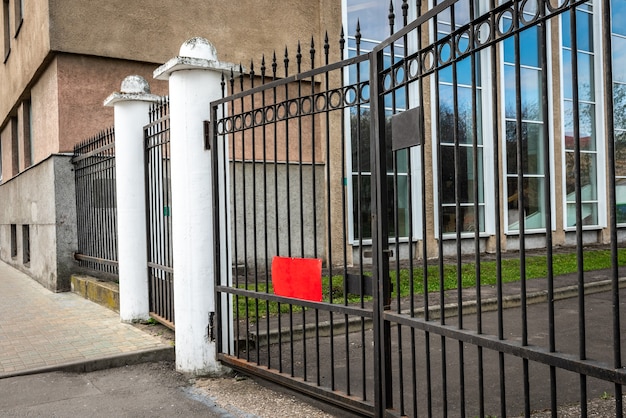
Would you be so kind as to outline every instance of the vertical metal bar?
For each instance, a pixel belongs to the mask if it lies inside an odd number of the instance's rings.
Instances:
[[[613,89],[613,72],[611,12],[611,0],[602,0],[602,38],[603,42],[602,59],[604,66],[604,105],[606,114],[605,122],[607,141],[607,159],[609,200],[608,198],[611,259],[612,305],[613,365],[615,369],[620,369],[622,365],[621,342],[620,307],[619,282],[618,246],[617,227],[616,196],[615,139]],[[623,389],[621,385],[615,383],[614,387],[615,407],[615,416],[621,418],[623,414]]]
[[[151,196],[150,196],[152,187],[150,179],[150,174],[149,170],[151,165],[150,154],[150,139],[151,129],[149,124],[148,127],[144,127],[143,132],[144,166],[144,173],[145,195],[144,197],[145,201],[146,215],[145,219],[146,225],[146,232],[147,246],[146,250],[148,263],[152,261],[151,256],[152,230],[150,224],[151,212],[150,208],[151,204]],[[153,283],[154,283],[152,271],[151,267],[147,266],[146,273],[149,286],[148,290],[149,298],[149,311],[154,313]],[[153,121],[152,113],[154,110],[154,105],[151,105],[149,109],[149,122]]]
[[[415,273],[414,268],[414,250],[413,203],[414,196],[412,190],[412,157],[411,148],[407,152],[407,178],[408,200],[408,261],[409,299],[409,308],[411,317],[415,317],[415,294],[414,277]],[[417,368],[416,337],[414,328],[410,327],[411,375],[412,410],[414,416],[418,416]],[[407,58],[410,52],[408,44],[409,42],[408,34],[403,37],[404,52],[403,55],[404,62],[403,69],[407,82],[404,88],[404,97],[407,108],[411,106],[410,100],[411,96],[409,90],[411,85],[408,83],[410,71]],[[408,23],[408,0],[403,0],[402,4],[403,26],[406,27]],[[424,138],[421,132],[419,137]],[[420,34],[419,28],[415,30]],[[418,93],[418,98],[423,96]],[[417,49],[421,46],[419,43]],[[397,292],[400,293],[399,287]],[[423,149],[424,144],[421,144]]]
[[[241,179],[242,184],[241,188],[242,202],[242,218],[243,240],[243,255],[244,287],[248,291],[249,283],[248,254],[248,220],[247,207],[248,191],[246,177],[247,168],[246,155],[246,143],[245,132],[243,129],[244,121],[242,116],[241,123],[241,129],[239,134],[241,139]],[[249,335],[250,330],[249,309],[249,296],[244,296],[245,312],[245,336]],[[244,76],[241,64],[239,67],[239,88],[240,92],[245,91],[244,86]],[[245,337],[246,353],[246,360],[250,361],[250,351],[249,339]],[[245,107],[244,99],[242,96],[239,101],[241,115],[243,115]],[[256,230],[256,225],[253,225],[253,229]],[[233,125],[236,129],[236,124],[234,121]]]
[[[354,203],[357,207],[357,232],[359,243],[359,275],[361,281],[364,276],[363,257],[363,223],[361,206],[363,202],[362,192],[363,188],[362,164],[361,163],[362,154],[361,115],[361,103],[359,99],[356,108],[356,127],[355,131],[356,135],[357,177],[357,201]],[[361,53],[361,43],[360,20],[358,20],[355,34],[356,50],[356,54],[358,57]],[[360,86],[361,78],[361,66],[360,62],[356,64],[356,83]],[[362,342],[364,342],[364,321],[362,318],[362,329],[361,327]],[[361,307],[364,307],[364,299],[362,289],[360,297]],[[344,268],[344,286],[347,279],[347,272]],[[374,95],[370,87],[370,101]],[[354,172],[354,163],[352,163],[353,167],[350,167],[350,171]],[[365,383],[365,372],[363,380]],[[370,115],[375,115],[372,111]],[[371,139],[372,134],[370,131],[370,137]],[[346,216],[344,212],[344,220]]]
[[[264,234],[264,248],[265,270],[265,279],[264,284],[266,293],[270,292],[269,278],[270,274],[269,255],[268,211],[268,185],[267,172],[268,168],[267,159],[267,129],[265,116],[262,116],[262,124],[263,162],[263,204],[266,208],[263,212],[265,229]],[[261,63],[261,85],[266,84],[266,65],[265,56],[263,55]],[[268,300],[265,301],[266,317],[266,332],[269,332],[270,326],[270,304]],[[266,109],[266,89],[263,89],[261,99],[261,106],[263,110],[263,115],[265,115]],[[271,356],[269,350],[269,337],[268,340],[267,365],[269,369],[269,359]],[[256,113],[252,118],[256,125]],[[262,364],[259,357],[256,363]],[[260,348],[260,344],[257,344]]]
[[[302,93],[302,79],[298,78],[298,96],[296,110],[297,114],[298,136],[298,157],[299,179],[299,210],[301,257],[305,257],[304,213],[304,193],[303,170],[303,138],[302,115],[301,103]],[[303,376],[303,380],[307,381],[307,369],[306,328],[306,308],[302,307],[302,348],[303,352],[302,356]],[[302,55],[300,42],[298,42],[296,59],[297,65],[297,74],[301,74]],[[292,103],[295,102],[290,102],[286,111],[287,116],[291,116],[289,111]],[[315,199],[313,199],[313,205],[315,205]],[[313,238],[314,242],[316,238],[314,234]],[[292,341],[292,353],[294,345]],[[314,171],[313,163],[312,167]]]
[[[318,258],[317,239],[317,215],[316,169],[316,159],[315,138],[316,134],[315,127],[315,122],[314,103],[313,99],[315,92],[315,80],[313,75],[310,80],[311,88],[311,113],[310,117],[311,129],[311,165],[312,207],[313,249],[313,257]],[[305,382],[307,379],[307,366],[306,343],[307,340],[305,328],[306,321],[306,310],[308,309],[303,308],[303,348],[304,354],[303,371],[303,375]],[[312,36],[309,52],[310,54],[310,64],[311,69],[315,68],[315,61],[314,63],[315,53],[314,40]],[[300,98],[299,114],[303,113],[302,103],[304,103],[303,98]],[[315,370],[318,375],[319,368]],[[328,195],[327,199],[331,198]],[[330,255],[328,260],[331,260]],[[317,313],[317,309],[314,311]]]
[[[394,245],[395,249],[395,277],[397,313],[401,313],[402,309],[400,286],[400,259],[399,204],[398,179],[398,151],[392,152],[393,194],[392,200],[394,235],[395,241]],[[397,359],[398,363],[398,393],[400,404],[400,415],[405,415],[404,392],[404,376],[402,352],[402,326],[398,323],[396,328],[398,349]],[[388,92],[391,96],[392,107],[391,114],[395,114],[397,110],[396,95],[397,90],[395,72],[395,43],[391,43],[390,47],[390,87]],[[389,13],[388,17],[390,29],[390,37],[394,32],[394,28],[395,14],[393,4],[393,0],[389,1]],[[386,116],[386,110],[383,106],[383,112]],[[385,180],[389,176],[384,172]]]
[[[579,104],[578,79],[578,62],[577,33],[576,28],[577,24],[576,7],[569,9],[570,19],[570,32],[572,52],[571,56],[572,74],[573,118],[573,132],[575,147],[575,171],[574,175],[575,179],[576,219],[577,264],[578,276],[578,309],[579,357],[582,361],[586,359],[585,303],[584,286],[583,234],[582,215],[582,198],[580,146]],[[580,403],[582,416],[587,416],[587,391],[586,376],[580,373]]]
[[[524,193],[524,165],[522,116],[521,85],[521,67],[520,36],[517,32],[514,36],[515,76],[516,80],[515,84],[516,104],[516,134],[517,156],[517,178],[519,233],[520,269],[521,299],[522,341],[522,345],[528,345],[527,297],[526,282],[525,217],[524,204],[525,200]],[[525,415],[530,416],[529,364],[527,359],[523,359],[523,379]],[[520,17],[516,14],[514,24],[516,28],[519,23]]]
[[[491,76],[490,84],[491,88],[492,129],[493,165],[493,181],[494,203],[495,220],[494,224],[495,236],[496,291],[497,307],[497,335],[500,340],[504,340],[503,298],[502,285],[502,248],[501,241],[502,231],[500,183],[501,182],[500,159],[500,127],[498,122],[500,114],[498,96],[499,98],[498,78],[499,70],[497,48],[499,44],[495,44],[490,47],[490,54]],[[506,386],[504,353],[498,352],[499,385],[500,411],[500,416],[506,416]],[[496,19],[491,19],[490,33],[496,33],[497,25]],[[489,9],[492,10],[496,7],[496,0],[489,0]],[[506,182],[506,174],[504,178]]]
[[[273,87],[273,102],[272,100],[274,119],[273,118],[274,150],[274,186],[275,198],[274,202],[275,208],[275,214],[276,254],[277,256],[281,254],[280,250],[279,213],[279,199],[278,176],[278,147],[277,143],[278,139],[278,109],[277,104],[278,100],[277,95],[277,87]],[[279,370],[282,374],[283,369],[282,360],[282,332],[278,332],[278,354]],[[278,66],[276,54],[274,51],[272,62],[272,70],[273,80],[277,80],[277,68]],[[277,302],[278,318],[278,329],[282,330],[282,313],[281,304]],[[270,352],[270,348],[269,337],[267,340],[267,348],[269,354]],[[270,356],[268,356],[268,367],[270,367]],[[288,141],[286,141],[286,146],[288,146]],[[288,165],[286,161],[284,165]]]
[[[345,182],[346,176],[346,158],[345,154],[346,140],[346,123],[345,125],[346,108],[342,108],[341,113],[341,179],[342,227],[343,235],[342,239],[343,253],[343,278],[345,282],[348,273],[347,268],[348,261],[347,256],[347,249],[348,241],[346,223],[346,186]],[[332,290],[333,286],[333,265],[332,261],[333,245],[332,234],[329,233],[327,241],[328,245],[328,273],[330,290],[329,295],[330,303],[332,303],[333,294]],[[330,160],[331,156],[330,147],[330,112],[326,111],[326,174],[328,179],[331,179],[330,170]],[[365,380],[365,355],[364,332],[364,320],[361,318],[362,365],[363,399],[366,399],[365,390],[366,385]],[[330,182],[327,181],[327,219],[328,224],[327,228],[331,228],[331,191]],[[328,33],[326,33],[324,40],[324,64],[328,66],[330,46],[328,42]],[[343,61],[344,55],[345,39],[342,25],[339,41],[339,51],[340,57]],[[330,91],[330,74],[327,70],[324,74],[326,92]],[[341,87],[346,84],[344,69],[340,69]],[[331,329],[333,320],[333,313],[330,312]],[[357,78],[359,76],[357,66]]]
[[[437,163],[436,175],[438,187],[437,186],[438,236],[438,267],[439,289],[440,325],[446,325],[446,319],[441,307],[445,306],[444,266],[443,253],[444,255],[443,240],[443,193],[442,160],[442,146],[441,135],[436,135]],[[447,361],[446,340],[444,336],[440,336],[441,352],[442,401],[443,407],[443,415],[447,416],[448,411],[447,376]],[[439,71],[435,71],[434,75],[435,79],[435,109],[440,110],[440,92]],[[441,133],[441,121],[439,116],[435,117],[436,128],[436,132]],[[433,19],[435,37],[438,32],[438,16]],[[433,56],[434,62],[433,67],[437,66],[437,58]]]
[[[237,213],[238,203],[236,165],[237,165],[236,142],[236,135],[233,131],[231,135],[231,147],[232,169],[231,173],[232,185],[232,198],[234,203],[232,207],[233,213],[233,222],[234,226],[233,235],[234,241],[233,260],[235,268],[235,280],[234,287],[239,289],[240,285],[239,280],[238,249],[239,245],[238,232],[238,218]],[[235,324],[235,337],[236,341],[240,341],[240,321],[239,317],[240,299],[240,295],[235,295],[235,312],[234,316]],[[234,72],[231,70],[229,82],[231,92],[234,92]],[[234,101],[230,101],[230,115],[232,116],[236,114]],[[238,359],[241,355],[241,347],[237,343],[236,353]],[[235,126],[233,122],[231,126]]]
[[[330,112],[325,111],[325,142],[326,150],[325,154],[326,176],[326,194],[327,230],[332,229],[331,208],[331,172],[330,133]],[[316,361],[316,382],[319,387],[321,384],[320,355],[319,310],[315,308],[315,339]],[[333,246],[332,233],[327,234],[327,247],[326,251],[328,259],[327,263],[329,282],[332,289],[333,275]],[[326,31],[324,41],[324,64],[328,66],[329,58],[329,41],[328,34]],[[329,71],[325,71],[323,75],[324,85],[324,92],[328,92],[330,87],[330,78]],[[314,97],[315,87],[313,76],[311,80],[312,97]],[[341,137],[343,142],[344,133],[342,125]],[[343,67],[341,71],[342,83],[343,85]],[[328,296],[332,299],[332,290]],[[345,249],[346,242],[344,239],[343,244]],[[340,50],[343,58],[343,49]],[[312,54],[312,66],[314,66]]]
[[[213,248],[213,258],[215,266],[215,275],[214,279],[215,289],[215,305],[217,324],[229,323],[223,320],[223,311],[222,294],[216,287],[224,285],[221,279],[225,269],[228,268],[228,261],[226,266],[222,266],[222,251],[227,250],[227,245],[221,246],[226,243],[220,239],[222,226],[223,225],[220,213],[221,203],[220,198],[221,190],[219,181],[220,177],[219,173],[220,159],[219,133],[217,128],[218,114],[218,109],[216,105],[211,105],[210,110],[210,131],[212,167],[213,174],[212,178],[213,182],[213,218],[214,232],[215,236]],[[223,330],[219,330],[216,334],[216,349],[218,353],[223,352],[224,335]],[[226,144],[224,144],[224,153],[226,153]],[[228,183],[224,181],[224,189]],[[226,306],[226,312],[228,312],[228,303]],[[231,328],[227,325],[227,329]],[[224,193],[225,197],[228,194]]]
[[[422,195],[420,196],[421,200],[422,224],[422,277],[424,313],[424,321],[430,321],[429,304],[429,295],[428,284],[429,280],[428,257],[428,241],[427,232],[429,227],[427,219],[428,213],[426,194],[427,184],[426,176],[422,173],[421,179]],[[426,375],[426,411],[428,417],[432,417],[432,386],[431,365],[430,332],[424,332],[424,352]],[[422,138],[426,138],[425,133],[424,113],[425,112],[423,91],[430,87],[430,79],[423,76],[423,63],[424,54],[418,54],[419,61],[418,68],[419,104],[422,110],[420,113],[422,134]],[[422,172],[426,173],[426,142],[420,146],[420,164]],[[421,26],[416,29],[417,33],[417,47],[418,51],[423,51],[422,47],[423,45],[422,30]],[[421,17],[422,11],[422,5],[421,0],[416,0],[417,15]],[[439,94],[435,93],[435,105],[438,106],[437,98]],[[438,126],[438,118],[435,118],[435,125]],[[417,396],[415,396],[414,405],[417,401]],[[417,409],[415,409],[415,415],[417,415]],[[413,327],[411,332],[415,333]]]
[[[252,131],[252,156],[251,160],[252,170],[252,202],[253,219],[252,223],[253,227],[253,253],[254,267],[253,271],[254,277],[254,291],[259,293],[258,248],[258,242],[257,197],[257,184],[256,171],[257,167],[256,154],[256,128],[254,123],[255,105],[255,93],[250,94],[250,109],[242,109],[242,115],[245,115],[246,111],[250,112],[250,128]],[[254,64],[251,60],[249,73],[250,81],[250,87],[252,90],[255,86],[255,77]],[[259,322],[259,299],[254,297],[254,321]],[[260,349],[260,345],[255,343],[256,355],[256,362],[259,363]],[[242,127],[246,125],[244,116],[242,116]],[[266,223],[263,228],[267,228]]]
[[[479,152],[480,149],[478,145],[479,137],[478,124],[482,123],[478,118],[478,103],[477,96],[479,92],[478,87],[478,80],[480,76],[477,72],[477,53],[473,51],[470,56],[471,74],[472,110],[472,143],[473,163],[472,168],[474,181],[473,188],[474,202],[473,200],[474,222],[475,279],[476,299],[476,308],[477,306],[476,318],[477,322],[476,327],[477,334],[482,334],[482,312],[481,275],[480,238],[481,226],[479,185],[477,179],[485,177],[479,175],[479,170],[478,159],[482,159],[484,154]],[[478,389],[479,416],[485,416],[484,382],[483,353],[482,347],[478,346],[477,351]],[[469,0],[470,21],[475,21],[478,6],[474,0]],[[482,88],[483,84],[481,81],[481,88],[480,93],[482,98]],[[480,62],[480,56],[478,56],[478,62]],[[467,42],[471,42],[471,38]]]
[[[304,212],[303,189],[303,145],[302,112],[298,108],[297,113],[298,147],[298,172],[299,182],[298,187],[299,193],[299,200],[300,246],[300,255],[303,259],[305,256],[304,239]],[[301,44],[298,40],[296,58],[296,75],[301,73],[302,54],[301,51]],[[298,92],[298,101],[302,96],[302,80],[298,78],[297,86]],[[291,102],[286,102],[286,117],[290,116],[289,111],[291,106]]]
[[[284,103],[285,131],[285,136],[286,144],[285,148],[286,156],[286,180],[286,194],[285,198],[287,209],[287,228],[288,232],[287,236],[288,246],[288,257],[292,256],[291,214],[291,204],[290,200],[291,196],[290,178],[290,174],[289,137],[290,139],[289,130],[289,84],[285,84],[285,99]],[[289,329],[290,369],[291,376],[294,377],[294,352],[293,311],[293,304],[289,303]],[[284,60],[284,74],[285,78],[289,76],[289,56],[287,47],[285,47]]]
[[[548,61],[547,46],[548,40],[546,26],[549,20],[538,25],[538,33],[541,74],[542,107],[544,168],[545,178],[544,196],[546,208],[546,236],[547,266],[548,303],[548,324],[549,352],[556,352],[555,316],[554,303],[553,247],[552,222],[551,164],[550,149],[550,141],[546,140],[550,137],[550,119],[548,106],[545,104],[549,103],[548,78]],[[556,368],[550,365],[550,393],[552,416],[556,418],[557,410],[557,393]],[[546,13],[543,8],[540,13]]]
[[[455,169],[454,173],[455,205],[456,265],[456,286],[458,313],[458,329],[464,329],[463,316],[463,294],[462,271],[463,264],[462,259],[462,246],[463,218],[461,203],[461,156],[459,112],[458,84],[457,61],[455,60],[452,65],[453,109],[453,125],[454,159]],[[461,416],[465,416],[465,384],[464,361],[464,347],[462,341],[458,341],[458,347],[459,365],[458,369],[459,375],[459,406]],[[455,8],[455,3],[450,6],[450,29],[452,33],[456,29]],[[450,53],[450,58],[454,60],[455,54],[454,50],[452,47]],[[445,315],[442,309],[442,316],[446,316]]]
[[[211,125],[215,131],[214,137],[215,143],[213,149],[216,153],[221,152],[223,175],[228,176],[229,170],[229,163],[234,166],[235,162],[235,157],[233,153],[229,160],[228,151],[228,134],[225,132],[218,138],[217,125],[218,110],[216,106],[213,110],[213,117]],[[232,355],[234,350],[239,350],[229,343],[236,340],[232,323],[235,316],[234,310],[238,309],[238,303],[231,307],[232,296],[225,294],[225,314],[225,320],[220,320],[219,324],[226,324],[226,334],[227,352]],[[222,276],[226,276],[226,281],[221,283],[226,286],[232,286],[232,267],[234,262],[236,267],[236,261],[231,253],[231,246],[226,242],[223,249],[224,257],[222,258],[219,253],[217,254],[221,269],[219,270]],[[223,220],[228,226],[224,232],[227,242],[231,227],[227,222],[230,216],[230,200],[228,194],[228,177],[223,182]],[[222,97],[225,97],[226,91],[226,82],[224,73],[222,73],[221,82]],[[227,115],[228,106],[226,102],[221,105],[220,113],[222,117]],[[213,169],[219,170],[219,161]],[[219,176],[215,175],[213,180],[218,181]],[[221,341],[220,347],[224,347],[224,341]],[[236,220],[231,222],[236,225]],[[219,148],[219,142],[223,144]],[[225,265],[221,264],[224,259]],[[224,306],[221,302],[219,306]],[[222,332],[217,334],[224,335]]]
[[[388,233],[386,163],[384,98],[381,91],[379,76],[383,69],[383,51],[370,53],[371,129],[371,136],[370,140],[372,173],[371,189],[372,199],[372,214],[373,276],[377,283],[374,292],[374,306],[375,364],[376,412],[378,416],[382,416],[385,411],[392,406],[391,351],[390,324],[383,317],[384,311],[390,310],[389,253]]]

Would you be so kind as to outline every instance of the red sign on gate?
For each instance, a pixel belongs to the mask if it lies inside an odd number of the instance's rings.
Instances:
[[[275,256],[272,262],[272,282],[275,294],[281,296],[313,301],[322,301],[322,293],[321,274],[322,260],[311,258],[299,258],[283,257]]]

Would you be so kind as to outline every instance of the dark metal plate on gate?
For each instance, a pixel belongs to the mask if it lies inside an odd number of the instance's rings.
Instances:
[[[423,144],[422,143],[421,132],[421,107],[418,107],[393,115],[391,119],[391,138],[392,150],[395,151]]]

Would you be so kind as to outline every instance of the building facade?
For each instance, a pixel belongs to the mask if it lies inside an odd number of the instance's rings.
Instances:
[[[152,79],[153,70],[175,54],[184,41],[195,36],[203,36],[214,44],[221,60],[244,64],[252,58],[282,50],[287,46],[295,47],[296,39],[322,38],[326,28],[340,30],[340,5],[329,2],[301,2],[297,4],[267,1],[207,2],[129,2],[120,1],[88,3],[78,1],[22,0],[3,0],[1,13],[3,54],[0,69],[0,259],[30,275],[49,289],[57,291],[69,289],[69,276],[75,266],[73,254],[76,249],[76,218],[71,153],[75,144],[113,124],[113,110],[102,105],[104,99],[119,88],[121,81],[130,74],[138,74],[150,81],[153,94],[167,95],[167,83]]]
[[[610,204],[609,155],[612,146],[615,150],[617,217],[618,227],[625,226],[623,174],[625,164],[623,148],[624,108],[623,80],[624,7],[621,1],[610,1],[612,46],[603,41],[603,4],[596,0],[576,6],[575,13],[565,10],[541,26],[535,25],[515,36],[509,35],[517,27],[512,13],[502,13],[497,31],[506,40],[454,63],[439,71],[419,87],[424,93],[425,159],[421,161],[419,146],[400,155],[395,174],[389,172],[389,181],[398,186],[393,192],[397,214],[397,238],[401,241],[426,242],[431,256],[437,256],[440,239],[445,254],[455,254],[458,239],[469,243],[463,252],[474,252],[474,232],[478,227],[482,250],[493,251],[497,240],[504,250],[519,250],[520,226],[523,220],[525,248],[541,248],[546,246],[546,231],[551,230],[552,245],[576,245],[576,153],[580,156],[580,193],[583,239],[585,243],[609,243]],[[390,35],[389,2],[374,3],[361,0],[344,0],[344,23],[348,29],[348,52],[351,57],[369,52]],[[410,33],[407,46],[398,44],[397,51],[385,51],[388,62],[447,38],[450,33],[462,31],[472,20],[487,13],[493,5],[486,1],[460,0],[454,4],[454,16],[446,10],[428,21],[419,41]],[[358,144],[355,137],[347,144],[349,193],[354,197],[349,204],[369,194],[369,174],[355,162],[369,160],[369,147]],[[368,223],[358,226],[358,210],[350,208],[350,242],[356,246],[369,245],[371,234]],[[491,39],[490,28],[483,26],[471,37],[468,31],[459,36],[459,45],[464,49],[471,42]],[[413,2],[408,3],[408,22],[444,2],[428,0],[417,10]],[[538,17],[540,1],[523,6],[521,22],[532,22]],[[386,108],[390,116],[414,107],[418,103],[399,100]],[[407,2],[392,1],[396,30],[403,28],[402,11]],[[464,52],[450,50],[454,44],[451,40],[448,49],[441,47],[439,59],[447,60]],[[613,83],[613,97],[604,93],[606,81]],[[604,60],[602,52],[610,48],[612,65]],[[346,81],[355,83],[357,73],[366,78],[361,72],[353,71]],[[606,108],[606,99],[614,103],[613,115]],[[359,110],[366,118],[370,107],[365,105]],[[356,34],[357,22],[360,28],[358,52]],[[540,32],[546,30],[547,43],[543,43]],[[547,65],[540,64],[543,51],[547,58]],[[613,118],[613,133],[606,121]],[[353,125],[357,113],[353,108],[351,117]],[[367,211],[359,217],[369,219]],[[524,166],[518,171],[518,161]]]
[[[412,256],[422,256],[418,243],[426,243],[429,256],[454,253],[459,237],[465,252],[475,251],[473,240],[478,229],[481,250],[490,251],[498,244],[505,250],[519,250],[520,227],[523,223],[525,248],[546,246],[546,231],[551,229],[554,246],[576,243],[574,160],[580,155],[583,238],[586,244],[609,242],[609,191],[607,156],[611,145],[615,148],[617,224],[626,227],[624,158],[623,85],[623,8],[618,0],[611,1],[614,119],[614,144],[608,144],[604,88],[607,63],[602,61],[601,3],[592,1],[576,7],[574,26],[569,11],[549,20],[545,26],[549,41],[545,46],[539,40],[537,26],[499,43],[493,56],[490,48],[459,61],[421,86],[424,98],[424,160],[418,147],[401,153],[394,172],[389,174],[394,206],[393,226],[400,256],[408,257],[406,242],[414,243]],[[389,2],[356,0],[306,2],[295,4],[267,1],[152,3],[144,1],[130,5],[121,1],[87,5],[80,2],[3,0],[2,16],[3,62],[0,67],[0,258],[27,273],[52,290],[68,289],[76,242],[72,168],[69,154],[76,143],[112,124],[112,109],[102,107],[102,100],[119,87],[120,80],[132,73],[150,80],[153,94],[167,95],[167,84],[151,78],[153,70],[173,55],[184,40],[201,35],[214,44],[222,61],[246,64],[277,51],[279,56],[287,45],[293,52],[297,40],[323,39],[327,30],[332,42],[344,26],[348,57],[369,52],[390,33]],[[330,177],[341,180],[348,194],[346,243],[337,244],[333,260],[343,260],[343,245],[349,246],[346,262],[353,264],[371,243],[368,206],[354,203],[368,197],[369,173],[358,161],[369,161],[368,145],[348,136],[345,151],[346,173],[339,164],[332,167]],[[455,5],[455,15],[439,14],[423,37],[402,48],[404,52],[436,42],[489,10],[488,1],[460,0]],[[409,22],[436,6],[438,2],[409,2],[393,0],[396,31],[403,26],[403,9]],[[369,110],[367,104],[346,113],[346,125],[364,123]],[[415,107],[416,103],[398,101],[388,108],[391,115]],[[320,225],[318,230],[332,236],[342,226]],[[330,212],[341,213],[343,205],[338,199],[331,201]],[[523,10],[529,21],[535,18],[536,10],[529,6]],[[502,30],[513,24],[511,16],[502,15]],[[539,66],[544,46],[549,60],[547,67]],[[353,85],[357,71],[351,71],[345,81]],[[318,170],[325,170],[321,148]],[[360,24],[359,46],[356,42],[357,20]],[[524,166],[518,171],[518,150]]]

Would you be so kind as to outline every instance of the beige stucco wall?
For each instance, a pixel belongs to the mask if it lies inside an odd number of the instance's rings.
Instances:
[[[59,54],[51,61],[31,88],[32,123],[33,157],[34,163],[40,162],[51,154],[61,152],[72,152],[74,144],[96,134],[100,131],[113,125],[113,110],[103,106],[103,101],[112,93],[120,89],[121,82],[127,75],[140,74],[149,80],[154,94],[167,94],[167,83],[150,78],[155,65],[143,63],[93,57],[64,54]]]
[[[24,1],[24,20],[16,37],[15,34],[14,19],[11,18],[11,52],[5,63],[0,65],[0,126],[6,123],[6,118],[24,92],[31,81],[44,65],[49,49],[49,41],[48,0],[43,0]],[[14,0],[10,0],[10,9],[13,10],[13,4]],[[0,7],[0,15],[3,12]]]
[[[58,80],[57,61],[53,60],[42,73],[37,82],[33,84],[31,91],[31,107],[32,117],[31,124],[32,130],[31,135],[33,142],[33,159],[35,163],[39,162],[58,149],[59,126],[58,121],[59,117],[58,98]]]
[[[151,62],[163,62],[176,54],[184,41],[195,36],[203,36],[216,46],[220,60],[244,64],[264,53],[268,56],[275,49],[280,49],[281,56],[286,45],[295,48],[298,38],[302,38],[303,42],[309,42],[313,34],[322,45],[320,22],[335,25],[334,29],[339,33],[341,13],[328,14],[333,8],[325,4],[339,2],[298,0],[293,2],[281,2],[273,0],[254,0],[208,1],[198,0],[153,2],[146,0],[136,0],[130,3],[124,0],[112,0],[104,2],[86,2],[79,0],[50,0],[51,38],[51,50]]]
[[[168,91],[166,82],[152,79],[152,74],[156,66],[155,64],[127,61],[96,57],[65,54],[59,54],[56,59],[58,63],[58,104],[59,108],[58,135],[58,152],[71,152],[76,143],[96,134],[100,131],[113,125],[113,108],[103,107],[103,102],[111,93],[119,91],[123,79],[129,75],[138,74],[147,79],[154,94],[166,95]]]
[[[1,177],[3,181],[11,177],[12,173],[12,165],[11,154],[3,150],[11,150],[11,137],[10,124],[7,124],[4,128],[0,130],[0,147],[3,151],[0,157],[2,160],[2,170]]]
[[[123,78],[131,74],[140,74],[150,81],[154,94],[166,94],[166,84],[152,79],[152,72],[156,67],[177,54],[182,43],[193,36],[204,36],[215,44],[220,60],[248,65],[253,58],[259,66],[262,54],[269,57],[275,49],[281,66],[286,45],[291,51],[291,70],[295,71],[295,51],[298,39],[303,41],[304,66],[308,68],[310,39],[315,36],[318,64],[323,60],[323,33],[328,30],[332,41],[337,44],[341,23],[341,2],[317,1],[300,1],[288,4],[267,0],[257,1],[245,0],[209,2],[199,1],[152,2],[143,0],[130,3],[120,0],[87,3],[76,0],[35,0],[25,3],[23,23],[16,38],[11,40],[11,53],[5,64],[0,66],[0,126],[4,127],[16,112],[22,99],[32,98],[34,162],[41,161],[52,153],[72,151],[73,144],[113,124],[112,110],[103,107],[102,102],[112,91],[117,91]]]

